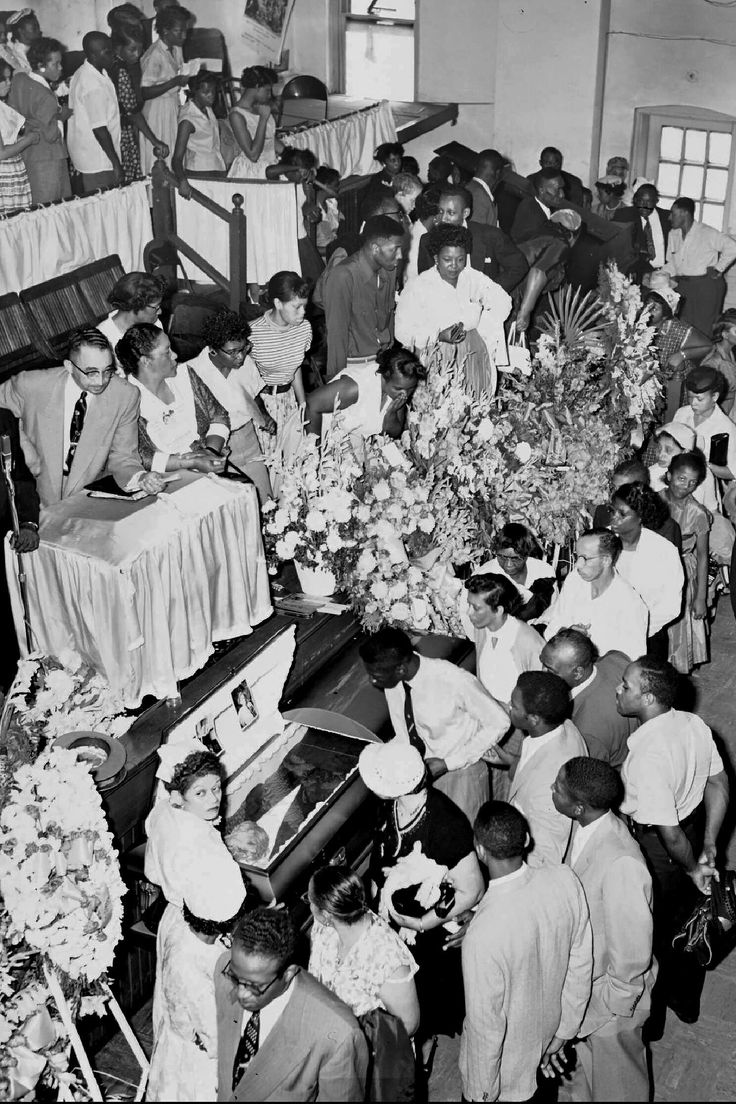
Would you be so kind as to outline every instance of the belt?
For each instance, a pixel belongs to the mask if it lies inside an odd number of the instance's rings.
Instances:
[[[702,800],[689,815],[679,822],[679,827],[684,829],[697,823],[700,818],[704,815],[704,804]],[[658,826],[651,824],[640,824],[636,822],[630,817],[628,817],[629,825],[635,838],[649,833],[656,832]]]
[[[347,357],[347,363],[367,363],[376,362],[377,354],[372,354],[374,355],[355,357]]]
[[[292,388],[292,383],[287,383],[285,384],[267,384],[264,389],[267,394],[274,395],[284,393]]]

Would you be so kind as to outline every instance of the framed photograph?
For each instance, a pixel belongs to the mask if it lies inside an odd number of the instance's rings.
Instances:
[[[217,738],[217,720],[210,715],[205,715],[198,720],[195,724],[195,736],[214,754],[218,757],[222,755],[224,750],[221,744]]]
[[[240,728],[243,732],[250,728],[258,718],[258,709],[248,683],[245,679],[232,690],[231,696]]]

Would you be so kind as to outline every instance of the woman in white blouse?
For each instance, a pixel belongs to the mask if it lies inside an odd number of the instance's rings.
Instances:
[[[477,569],[476,574],[494,573],[504,576],[514,584],[521,598],[521,605],[514,613],[520,620],[533,624],[544,620],[544,612],[550,605],[558,590],[554,568],[539,556],[540,549],[531,531],[522,523],[510,522],[503,526],[496,537],[495,544],[496,552],[495,557]]]
[[[251,478],[256,487],[261,505],[271,497],[272,491],[268,471],[254,426],[262,423],[263,416],[254,400],[264,385],[255,362],[249,355],[251,348],[249,326],[240,315],[223,307],[205,322],[202,335],[206,343],[202,352],[188,364],[227,411],[230,419],[229,460]]]
[[[202,381],[187,365],[178,366],[167,335],[149,322],[132,326],[117,344],[116,355],[129,381],[140,391],[141,399],[138,423],[140,456],[144,467],[156,472],[187,470],[218,473],[224,469],[225,458],[221,453],[229,435],[229,416],[226,410]]]
[[[121,277],[114,285],[107,297],[107,301],[113,309],[104,320],[97,325],[97,329],[107,337],[114,349],[127,330],[138,323],[150,323],[161,329],[159,321],[162,302],[165,291],[165,283],[161,278],[144,272],[130,272]]]
[[[496,363],[508,364],[503,324],[511,309],[512,299],[499,285],[467,264],[472,244],[470,232],[465,227],[443,224],[433,228],[428,235],[429,248],[435,260],[435,266],[408,281],[398,301],[395,319],[395,338],[408,348],[413,348],[425,364],[429,356],[438,356],[443,366],[462,364],[467,388],[477,395],[485,391],[494,392],[496,384]]]

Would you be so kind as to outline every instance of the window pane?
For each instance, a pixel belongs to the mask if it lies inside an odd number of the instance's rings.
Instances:
[[[379,26],[368,23],[349,23],[346,28],[345,45],[346,94],[357,98],[384,99],[403,101],[414,101],[414,29],[406,26]]]
[[[658,190],[662,193],[673,194],[677,195],[679,191],[680,166],[666,163],[660,163],[657,184]]]
[[[727,133],[711,132],[709,138],[709,149],[708,156],[709,162],[713,164],[728,167],[730,164],[732,135]]]
[[[719,230],[723,230],[724,207],[720,205],[705,203],[702,209],[702,221],[708,225],[713,227]]]
[[[697,200],[701,197],[703,188],[704,170],[702,166],[687,165],[683,167],[680,188],[680,194],[687,196]]]
[[[669,160],[679,160],[681,156],[682,146],[683,132],[682,128],[666,126],[662,128],[661,136],[660,157]]]
[[[701,162],[705,162],[707,132],[700,130],[687,130],[685,140],[685,159],[689,161]]]
[[[662,208],[666,211],[669,211],[676,197],[672,196],[666,196],[661,194],[658,202],[658,206]]]
[[[349,11],[354,14],[371,14],[382,19],[415,19],[415,0],[378,0],[378,3],[372,3],[372,0],[350,0]]]
[[[714,200],[722,202],[725,201],[728,179],[728,172],[720,169],[707,169],[706,174],[706,180],[705,195],[706,199]]]

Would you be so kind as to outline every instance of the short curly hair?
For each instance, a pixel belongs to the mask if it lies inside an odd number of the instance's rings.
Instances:
[[[169,792],[175,791],[184,796],[190,787],[200,778],[215,774],[222,782],[223,776],[223,769],[217,757],[209,751],[194,751],[173,769],[171,780],[163,784]]]
[[[248,913],[237,924],[232,937],[233,944],[247,953],[278,961],[279,972],[294,962],[297,940],[295,928],[287,910],[261,906]]]
[[[215,349],[220,348],[229,341],[240,340],[247,340],[250,334],[250,327],[242,316],[227,308],[222,308],[206,319],[203,325],[201,335],[208,347]]]
[[[398,343],[394,343],[391,347],[378,354],[376,361],[378,365],[378,372],[384,379],[389,380],[395,375],[420,382],[427,378],[428,372],[426,368],[411,350],[406,349]]]
[[[609,763],[590,757],[576,757],[567,761],[563,767],[565,786],[573,798],[597,810],[610,810],[619,807],[624,795],[623,785],[619,773]]]
[[[640,518],[642,526],[656,532],[661,529],[669,517],[669,510],[666,504],[659,495],[643,482],[638,481],[625,484],[618,488],[612,495],[612,501],[618,500],[627,506]]]
[[[130,272],[121,277],[113,286],[107,297],[107,301],[113,308],[125,311],[137,312],[162,300],[166,290],[166,282],[160,277],[152,275],[145,272]]]
[[[432,228],[428,234],[428,243],[430,254],[435,258],[443,248],[454,247],[465,249],[466,254],[470,254],[473,242],[471,232],[465,227],[447,224],[443,223]]]
[[[684,452],[674,456],[670,462],[666,477],[667,483],[674,473],[683,468],[690,468],[697,474],[698,480],[698,485],[702,484],[706,478],[708,470],[708,466],[703,453],[699,450]]]
[[[482,596],[487,606],[494,609],[502,607],[507,614],[514,615],[522,605],[522,599],[515,585],[502,574],[484,573],[471,576],[465,583],[465,588],[469,594]]]
[[[541,550],[532,532],[524,524],[516,522],[509,522],[504,525],[496,535],[494,542],[496,553],[501,549],[509,547],[518,555],[528,557],[540,557]]]
[[[570,693],[568,685],[558,676],[546,671],[528,671],[520,673],[516,687],[521,697],[526,713],[537,715],[549,724],[560,725],[568,717],[570,706]]]

